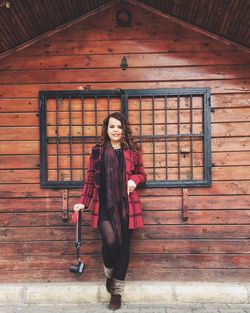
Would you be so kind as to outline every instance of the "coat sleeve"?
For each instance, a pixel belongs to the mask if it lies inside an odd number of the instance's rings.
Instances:
[[[141,153],[138,151],[137,150],[134,154],[133,152],[134,172],[133,170],[132,174],[129,179],[133,180],[137,186],[145,183],[147,178],[147,176],[144,169]]]
[[[95,168],[93,158],[93,152],[92,152],[90,157],[88,167],[87,174],[82,191],[81,195],[80,202],[81,203],[85,205],[85,207],[89,207],[89,205],[91,201],[94,189],[95,177]]]

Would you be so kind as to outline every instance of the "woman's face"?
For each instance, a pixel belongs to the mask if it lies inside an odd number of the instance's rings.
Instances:
[[[122,129],[122,125],[120,121],[112,117],[109,118],[107,133],[109,138],[112,145],[116,145],[116,146],[121,143],[122,135],[123,131]]]

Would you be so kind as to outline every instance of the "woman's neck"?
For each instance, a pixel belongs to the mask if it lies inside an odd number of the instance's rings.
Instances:
[[[115,149],[117,149],[121,148],[121,142],[111,142],[111,146]]]

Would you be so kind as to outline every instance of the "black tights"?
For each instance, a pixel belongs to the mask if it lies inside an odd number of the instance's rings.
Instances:
[[[131,230],[129,230],[127,238],[123,238],[122,244],[119,244],[118,240],[117,240],[115,232],[112,225],[110,221],[105,220],[99,223],[99,227],[102,238],[102,254],[103,260],[105,267],[110,268],[114,268],[113,273],[113,278],[120,280],[124,280],[127,272],[129,261],[129,247],[131,234]]]

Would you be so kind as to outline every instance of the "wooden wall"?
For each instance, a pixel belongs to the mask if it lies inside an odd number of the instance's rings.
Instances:
[[[131,6],[133,17],[131,28],[117,28],[115,20],[115,7],[95,15],[63,31],[46,38],[33,45],[0,60],[0,209],[1,213],[0,224],[0,280],[5,282],[44,281],[73,281],[77,278],[67,271],[74,258],[74,225],[62,221],[62,192],[58,190],[41,189],[39,183],[39,137],[38,92],[42,90],[65,90],[131,88],[211,87],[212,95],[212,141],[213,183],[211,188],[189,188],[189,221],[184,223],[181,218],[182,192],[181,188],[143,189],[141,199],[144,211],[145,229],[134,232],[131,250],[131,260],[128,280],[203,280],[236,281],[250,280],[250,247],[249,243],[250,209],[250,85],[249,54],[211,38],[136,6]],[[85,273],[79,280],[103,280],[99,233],[89,227],[89,212],[84,217],[82,254],[87,265]],[[79,201],[80,190],[71,190],[69,208]],[[120,61],[125,54],[128,59],[129,68],[125,71],[120,70]]]

